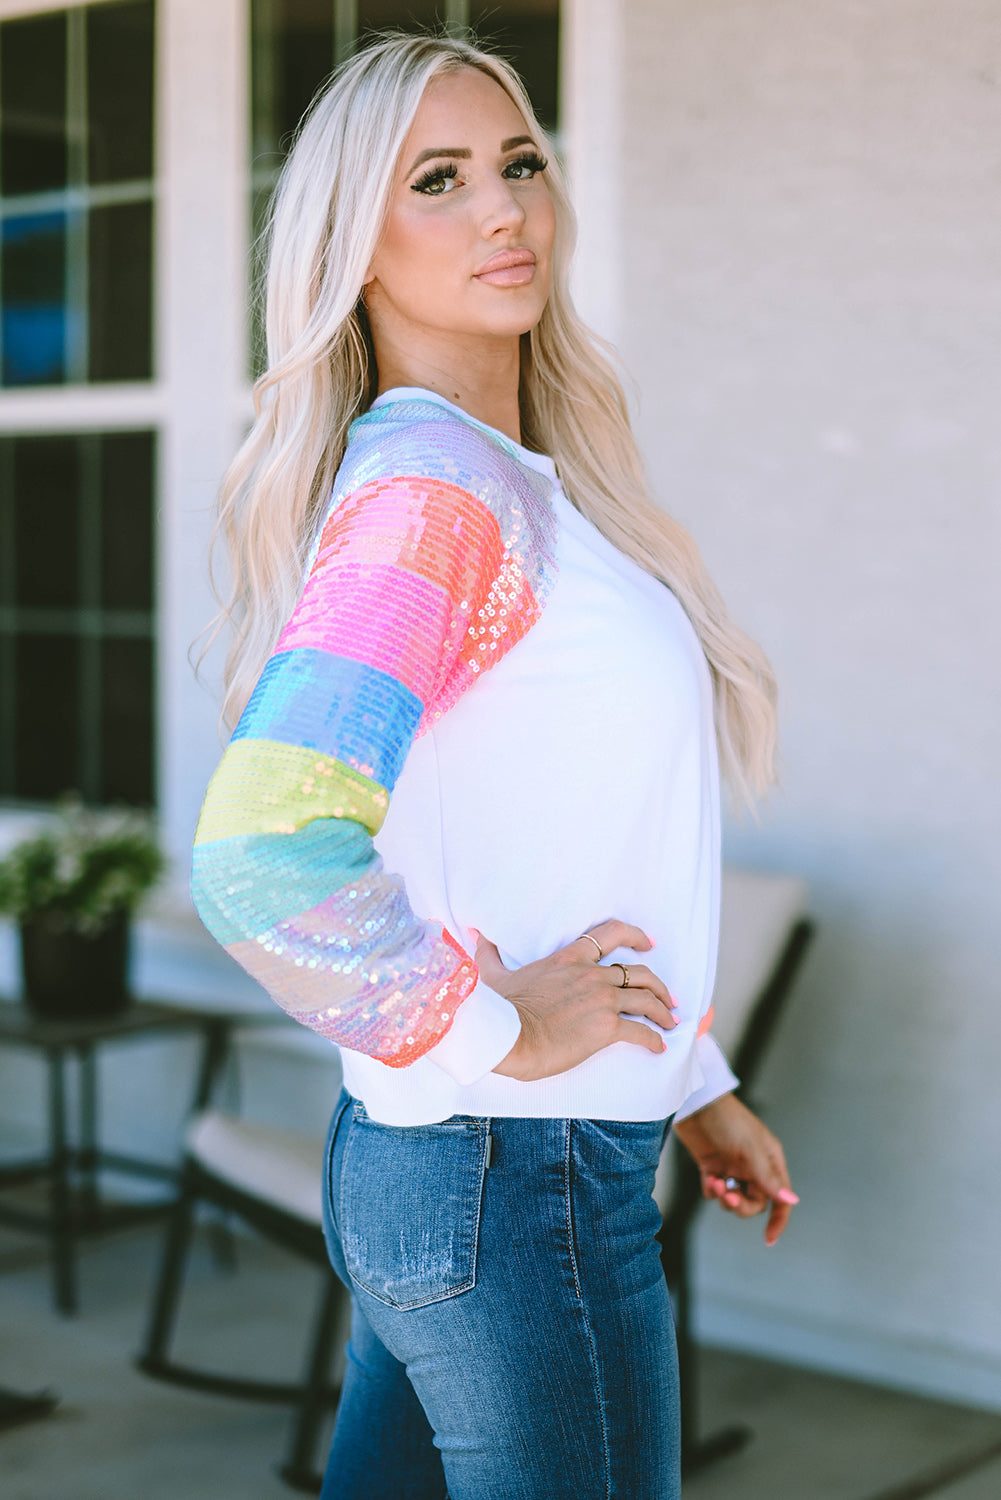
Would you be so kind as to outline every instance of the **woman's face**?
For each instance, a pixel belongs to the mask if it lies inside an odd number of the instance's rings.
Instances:
[[[438,332],[450,335],[512,339],[533,328],[540,318],[550,291],[555,215],[541,159],[522,116],[503,89],[480,70],[468,68],[434,79],[425,91],[400,157],[384,229],[366,281],[366,300],[376,331],[380,322],[397,334]]]

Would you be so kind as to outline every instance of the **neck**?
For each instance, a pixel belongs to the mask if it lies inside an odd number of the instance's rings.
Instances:
[[[518,338],[476,343],[469,346],[454,340],[440,346],[422,347],[417,340],[404,346],[392,339],[373,337],[379,374],[377,395],[399,386],[426,388],[454,403],[472,416],[520,443],[521,431],[518,395],[520,372],[520,342]]]

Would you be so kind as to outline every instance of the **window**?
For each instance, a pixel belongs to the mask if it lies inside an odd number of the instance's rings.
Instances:
[[[152,372],[153,96],[153,0],[128,0],[7,21],[0,28],[0,384],[6,387],[150,379]]]
[[[91,802],[153,803],[153,511],[154,433],[138,432],[0,438],[0,797],[46,801],[71,788]]]
[[[153,593],[155,431],[123,431],[115,417],[84,410],[90,388],[122,382],[149,382],[152,376],[153,96],[154,5],[151,0],[111,1],[4,21],[0,28],[0,388],[0,401],[71,402],[54,424],[31,417],[32,432],[7,431],[0,438],[0,798],[45,802],[72,788],[92,802],[154,802],[154,632]]]

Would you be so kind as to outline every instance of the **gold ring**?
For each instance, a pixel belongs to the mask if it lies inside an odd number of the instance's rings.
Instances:
[[[623,978],[620,988],[627,989],[630,985],[630,979],[628,967],[621,963],[617,962],[613,966],[618,967],[622,970]]]
[[[604,957],[604,952],[597,940],[590,933],[583,933],[579,936],[585,939],[592,943],[597,950],[599,960]]]

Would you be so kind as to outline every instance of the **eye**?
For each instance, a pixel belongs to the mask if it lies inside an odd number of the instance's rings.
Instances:
[[[458,170],[454,162],[447,165],[431,168],[412,185],[412,191],[423,193],[429,196],[441,196],[448,191],[445,183],[450,179],[455,179],[458,174]]]
[[[549,162],[534,150],[523,154],[507,164],[504,170],[504,175],[515,181],[528,181],[538,173],[546,170]]]

